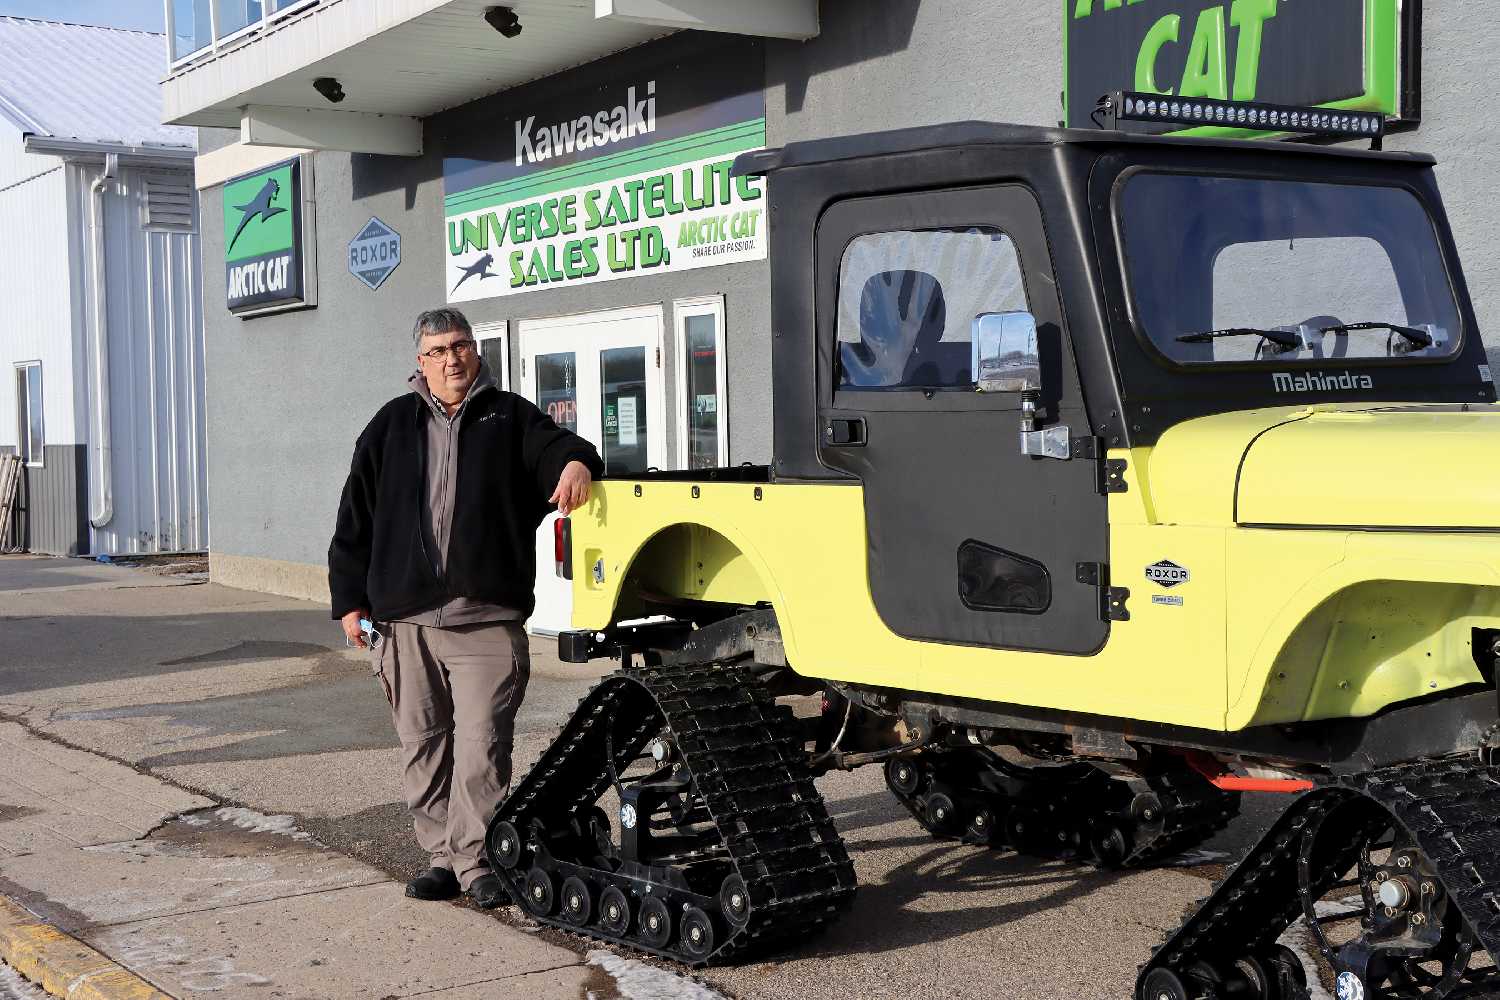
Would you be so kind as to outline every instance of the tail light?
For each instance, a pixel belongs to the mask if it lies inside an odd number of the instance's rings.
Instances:
[[[566,517],[558,517],[554,523],[554,547],[555,569],[557,576],[561,578],[570,580],[574,577],[571,562],[571,528],[570,519]]]

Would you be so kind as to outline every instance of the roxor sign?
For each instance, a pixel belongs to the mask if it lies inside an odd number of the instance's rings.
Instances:
[[[302,202],[302,163],[294,158],[227,182],[223,190],[226,285],[226,300],[230,312],[241,313],[298,305],[304,302]]]
[[[401,262],[401,236],[379,219],[372,217],[350,243],[348,267],[354,276],[373,290],[378,288]]]
[[[1307,106],[1329,106],[1399,114],[1401,9],[1395,0],[1065,0],[1066,89],[1067,125],[1092,128],[1091,114],[1099,97],[1112,91],[1131,90],[1183,97],[1202,97]]]

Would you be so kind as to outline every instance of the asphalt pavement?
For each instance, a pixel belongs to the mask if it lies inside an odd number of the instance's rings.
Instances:
[[[425,867],[400,800],[397,745],[382,694],[363,654],[348,650],[325,608],[303,602],[78,560],[0,557],[0,715],[37,736],[89,751],[225,807],[290,818],[291,828],[389,879],[403,880]],[[853,910],[827,934],[768,961],[682,978],[561,933],[538,931],[514,909],[487,915],[498,941],[517,931],[614,971],[587,979],[580,996],[792,998],[900,997],[906,1000],[959,997],[1120,998],[1129,996],[1137,966],[1208,884],[1275,816],[1282,802],[1272,798],[1247,800],[1246,815],[1202,849],[1154,870],[1108,874],[931,840],[887,793],[877,767],[823,778],[819,784],[851,852],[861,885]],[[531,684],[517,724],[517,775],[525,772],[581,697],[610,664],[563,665],[545,639],[535,638]],[[396,952],[413,944],[394,927],[383,945]],[[330,979],[311,996],[351,996]],[[0,790],[0,846],[10,817]]]

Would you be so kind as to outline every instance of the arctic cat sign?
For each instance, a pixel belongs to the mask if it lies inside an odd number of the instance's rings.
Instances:
[[[481,131],[490,146],[469,157],[445,157],[447,291],[454,302],[765,258],[767,242],[764,190],[761,178],[734,178],[729,172],[736,154],[765,145],[765,123],[759,47],[738,42],[725,49],[733,55],[688,68],[645,53],[618,60],[595,75],[601,82],[560,99],[548,89],[532,89],[542,107],[531,107],[521,92],[497,106],[511,114]]]
[[[1403,4],[1393,0],[1064,0],[1067,125],[1095,128],[1090,116],[1099,97],[1112,91],[1131,90],[1188,98],[1198,97],[1377,111],[1399,116],[1402,79]]]
[[[295,158],[229,181],[223,190],[226,291],[226,301],[230,312],[243,313],[304,303],[302,204],[302,163]]]

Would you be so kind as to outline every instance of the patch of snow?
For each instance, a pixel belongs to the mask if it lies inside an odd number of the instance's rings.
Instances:
[[[49,995],[18,974],[15,970],[5,964],[0,964],[0,1000],[49,1000]]]
[[[1283,933],[1278,942],[1291,950],[1300,959],[1307,978],[1309,1000],[1336,1000],[1321,984],[1319,966],[1314,957],[1318,946],[1305,922],[1298,920]]]
[[[1209,850],[1192,850],[1170,859],[1166,863],[1167,867],[1181,868],[1192,867],[1223,862],[1229,860],[1231,856],[1229,852]]]
[[[303,841],[312,839],[310,834],[297,828],[294,817],[287,815],[266,815],[249,809],[238,807],[224,807],[215,811],[215,816],[221,820],[232,824],[239,829],[252,833],[266,833],[284,835],[294,840]]]
[[[628,1000],[724,1000],[722,995],[686,978],[637,960],[625,958],[601,949],[594,949],[587,952],[586,958],[589,964],[598,966],[615,979],[621,994]]]

